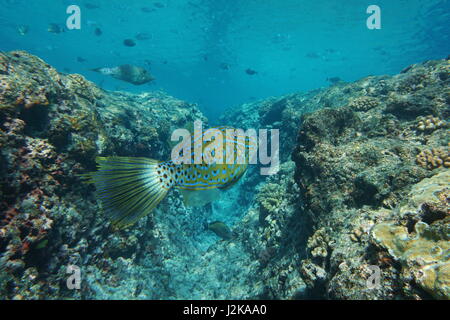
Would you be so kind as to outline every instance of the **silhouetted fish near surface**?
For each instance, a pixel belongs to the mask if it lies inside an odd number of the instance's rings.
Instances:
[[[314,52],[309,52],[311,53],[307,53],[305,56],[308,58],[316,59],[321,57],[320,56],[320,55]]]
[[[208,230],[212,231],[218,236],[225,240],[229,240],[233,238],[233,234],[229,227],[224,223],[220,221],[215,221],[213,222],[208,224],[207,227]]]
[[[65,31],[65,27],[63,25],[55,23],[50,23],[48,26],[47,30],[48,32],[58,34]]]
[[[84,6],[88,9],[96,9],[101,7],[95,4],[89,3],[85,3]]]
[[[156,11],[156,9],[147,7],[142,7],[141,10],[143,12],[148,13]]]
[[[258,72],[252,69],[249,68],[244,71],[249,75],[254,75],[258,73]]]
[[[125,39],[123,42],[124,45],[129,47],[133,47],[137,44],[136,43],[133,39]]]
[[[163,3],[159,2],[155,2],[154,5],[156,8],[164,8],[165,6]]]
[[[331,84],[335,84],[339,82],[342,82],[342,79],[338,77],[329,77],[331,78],[327,78],[326,81],[330,82]]]
[[[29,27],[26,25],[20,25],[22,26],[18,26],[17,29],[18,33],[23,36],[27,34],[29,30]]]
[[[138,40],[142,40],[140,41],[152,39],[152,35],[147,33],[139,33],[134,37]]]
[[[155,80],[146,69],[136,66],[127,64],[116,67],[110,68],[107,67],[91,69],[91,71],[97,72],[105,75],[109,75],[114,78],[137,85],[141,85],[149,82]]]
[[[81,57],[77,57],[77,62],[82,63],[86,62],[87,60]]]
[[[229,64],[227,63],[221,63],[220,66],[221,69],[224,70],[229,70],[230,68]]]
[[[94,34],[97,36],[101,36],[103,32],[102,31],[101,29],[97,27],[94,31]]]

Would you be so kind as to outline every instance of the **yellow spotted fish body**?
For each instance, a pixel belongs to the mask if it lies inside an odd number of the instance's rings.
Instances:
[[[203,157],[205,153],[214,154],[215,150],[212,146],[211,141],[202,141],[201,153],[195,153],[192,146],[191,163],[187,164],[182,163],[178,164],[178,159],[163,162],[151,159],[139,157],[97,157],[98,170],[83,175],[89,182],[95,184],[98,197],[102,204],[104,212],[109,216],[114,226],[121,229],[134,223],[140,218],[151,212],[173,187],[190,191],[197,191],[215,189],[225,189],[230,187],[238,181],[246,171],[249,161],[249,156],[256,148],[256,141],[244,136],[235,136],[230,139],[224,137],[227,127],[216,128],[223,133],[223,163],[193,163],[197,156]],[[230,148],[234,148],[234,155],[231,159],[231,163],[227,163],[226,155],[230,152]],[[193,144],[203,137],[194,135]],[[244,158],[238,158],[238,152],[243,152]]]

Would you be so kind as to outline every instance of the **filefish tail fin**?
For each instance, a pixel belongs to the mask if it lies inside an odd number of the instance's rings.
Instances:
[[[97,171],[82,175],[86,182],[95,184],[98,196],[102,204],[104,212],[111,220],[113,225],[119,229],[126,227],[134,223],[140,218],[151,212],[166,195],[173,184],[165,164],[158,161],[146,158],[120,157],[97,157],[96,160],[98,167]]]

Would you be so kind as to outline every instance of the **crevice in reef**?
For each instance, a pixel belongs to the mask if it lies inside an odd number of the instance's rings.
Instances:
[[[44,105],[35,105],[29,108],[24,107],[23,106],[18,118],[24,121],[26,125],[25,124],[24,132],[26,135],[39,137],[45,135],[45,131],[48,127],[49,117],[48,106]]]

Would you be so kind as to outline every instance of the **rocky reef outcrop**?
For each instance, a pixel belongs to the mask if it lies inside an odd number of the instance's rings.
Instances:
[[[449,60],[440,60],[410,66],[400,74],[392,77],[369,77],[351,84],[341,85],[341,92],[354,91],[347,102],[336,108],[325,108],[304,116],[299,131],[297,146],[292,156],[296,164],[296,181],[300,187],[305,213],[311,217],[315,231],[308,241],[308,258],[301,263],[306,282],[325,297],[341,299],[439,298],[449,300],[450,263],[448,257],[449,180],[448,176],[450,96],[449,85]],[[368,288],[366,280],[371,273],[369,265],[381,268],[381,284],[379,288]]]
[[[0,272],[0,297],[8,299],[31,299],[112,297],[103,292],[98,283],[106,282],[111,290],[121,284],[121,276],[129,281],[125,287],[131,297],[139,295],[143,285],[137,282],[138,277],[126,279],[129,273],[138,274],[140,266],[138,262],[145,251],[147,259],[156,259],[152,265],[154,273],[164,274],[163,267],[157,263],[164,255],[155,253],[163,247],[156,244],[161,232],[151,218],[140,221],[141,228],[112,233],[95,198],[93,186],[82,184],[78,174],[95,169],[94,157],[98,155],[115,155],[144,156],[163,160],[170,157],[170,140],[171,128],[181,127],[197,119],[206,120],[196,106],[161,93],[134,95],[121,92],[105,92],[79,75],[60,73],[40,59],[25,52],[17,51],[0,55]],[[69,290],[65,284],[67,265],[79,265],[86,276],[82,290]],[[150,278],[147,285],[163,295],[167,293],[162,280],[155,280],[154,287]],[[131,264],[137,265],[132,271],[125,268]],[[164,203],[167,208],[174,199]],[[121,268],[129,271],[113,272]],[[168,237],[172,233],[166,232],[163,237]]]

